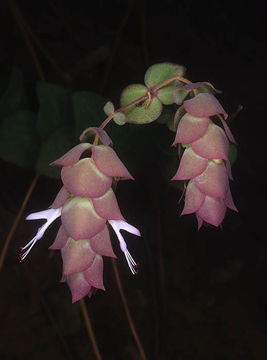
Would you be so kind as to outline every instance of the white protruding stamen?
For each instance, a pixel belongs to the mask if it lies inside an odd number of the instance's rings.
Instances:
[[[138,236],[140,236],[140,232],[138,229],[124,221],[120,220],[110,220],[108,221],[114,230],[118,238],[120,245],[120,247],[124,254],[128,265],[131,271],[134,275],[138,273],[137,272],[136,269],[137,265],[127,248],[126,242],[120,232],[121,229],[129,232]]]
[[[46,219],[46,223],[39,228],[34,238],[30,241],[23,247],[21,249],[22,251],[26,250],[21,257],[21,261],[25,259],[25,258],[29,253],[37,241],[41,239],[47,229],[51,224],[52,222],[58,218],[61,214],[61,209],[63,208],[60,208],[56,209],[50,209],[39,212],[33,213],[31,214],[26,217],[27,220]]]

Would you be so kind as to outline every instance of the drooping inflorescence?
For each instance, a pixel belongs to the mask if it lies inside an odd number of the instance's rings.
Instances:
[[[41,238],[48,227],[57,217],[61,216],[61,225],[51,249],[60,249],[63,261],[63,274],[62,281],[66,281],[71,289],[73,303],[86,295],[90,296],[94,288],[104,289],[103,278],[103,261],[102,256],[116,257],[112,249],[107,222],[113,228],[118,238],[121,249],[124,253],[131,272],[135,275],[137,265],[128,250],[124,239],[119,230],[125,230],[140,237],[139,230],[126,222],[120,211],[112,186],[113,178],[134,179],[110,146],[111,141],[103,130],[95,129],[104,143],[100,145],[94,145],[90,143],[81,143],[73,148],[60,158],[51,164],[61,166],[61,177],[63,186],[57,195],[49,210],[32,214],[27,217],[28,220],[46,218],[47,222],[39,229],[37,235],[23,248],[25,252],[22,256],[22,260],[26,257],[33,245]],[[91,151],[91,156],[80,158],[87,149]]]
[[[186,180],[185,204],[182,214],[188,214],[195,213],[198,221],[199,229],[204,221],[215,226],[219,226],[223,221],[227,207],[233,210],[237,210],[233,202],[229,184],[229,178],[232,179],[230,162],[228,157],[229,147],[229,141],[234,143],[235,141],[225,121],[227,114],[214,96],[208,93],[201,93],[190,99],[184,101],[183,105],[185,113],[181,118],[178,124],[176,135],[173,145],[181,144],[184,150],[178,169],[172,180]],[[224,128],[217,125],[212,121],[211,117],[216,115],[219,116]]]
[[[221,226],[227,208],[237,211],[233,201],[228,181],[232,178],[229,156],[229,145],[236,142],[226,122],[228,115],[213,94],[218,91],[208,82],[193,83],[184,77],[185,70],[184,66],[168,63],[152,65],[147,71],[144,79],[145,85],[139,84],[130,85],[121,93],[121,108],[117,110],[111,102],[106,103],[103,110],[108,116],[99,128],[90,127],[84,130],[80,138],[82,142],[50,165],[61,166],[62,187],[49,209],[28,215],[27,220],[46,219],[46,223],[40,228],[35,236],[22,250],[21,261],[26,257],[34,245],[42,236],[51,223],[60,216],[62,223],[51,249],[60,249],[63,261],[63,272],[62,281],[66,281],[71,290],[73,303],[86,295],[90,296],[95,288],[104,289],[103,278],[103,256],[115,257],[111,244],[108,226],[112,227],[116,234],[130,270],[133,274],[137,274],[137,264],[129,252],[125,241],[120,231],[124,230],[140,237],[139,230],[126,222],[120,211],[112,185],[120,179],[134,179],[111,147],[111,140],[103,128],[113,119],[118,126],[127,123],[140,124],[149,124],[162,116],[164,105],[179,105],[174,117],[164,120],[170,130],[176,130],[174,146],[178,145],[179,153],[183,150],[178,169],[172,180],[185,180],[185,202],[182,215],[196,213],[199,229],[204,223]],[[96,137],[94,143],[84,142],[85,137],[92,131]]]

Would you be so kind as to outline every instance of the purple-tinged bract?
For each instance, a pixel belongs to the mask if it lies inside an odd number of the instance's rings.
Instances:
[[[230,164],[228,157],[229,146],[229,142],[235,142],[234,138],[225,120],[228,116],[218,100],[212,95],[208,93],[201,93],[191,99],[184,101],[184,108],[186,112],[178,123],[176,135],[173,145],[180,144],[185,148],[177,171],[172,180],[184,180],[188,181],[186,188],[185,199],[185,204],[181,215],[195,213],[198,221],[198,228],[200,228],[204,221],[215,226],[221,225],[225,215],[227,207],[233,210],[237,211],[233,201],[229,185],[229,178],[232,179]],[[218,115],[223,127],[223,128],[215,124],[210,117]]]
[[[103,129],[91,128],[96,134],[104,145],[95,145],[88,143],[81,143],[51,164],[62,166],[61,175],[63,186],[56,197],[49,210],[29,215],[26,219],[36,219],[43,218],[48,220],[38,231],[37,235],[22,249],[25,253],[21,257],[25,258],[35,243],[41,238],[48,227],[57,217],[61,216],[61,225],[51,249],[61,249],[63,264],[63,271],[62,282],[66,281],[72,293],[72,302],[77,301],[86,295],[91,296],[94,288],[105,290],[103,282],[103,256],[116,257],[112,248],[107,223],[113,228],[118,238],[121,249],[124,253],[131,272],[137,274],[137,265],[127,249],[127,245],[120,232],[121,228],[140,237],[140,231],[126,222],[120,211],[116,197],[111,187],[113,179],[134,179],[110,145],[111,140]],[[79,159],[87,149],[91,149],[91,156]]]

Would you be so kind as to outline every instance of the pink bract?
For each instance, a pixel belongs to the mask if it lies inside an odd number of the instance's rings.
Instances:
[[[92,286],[85,280],[84,273],[80,272],[82,273],[73,274],[66,277],[66,280],[72,294],[72,303],[73,303],[79,300],[91,292]]]
[[[181,214],[181,215],[190,214],[195,212],[199,210],[199,209],[203,203],[205,198],[205,195],[195,186],[193,181],[192,180],[188,183],[185,196],[185,203],[184,208]]]
[[[210,161],[207,166],[206,170],[198,176],[194,178],[194,182],[197,187],[200,191],[206,195],[209,195],[214,197],[218,197],[224,199],[229,186],[227,173],[224,164],[218,164]]]
[[[122,215],[119,208],[116,197],[112,189],[110,188],[105,194],[100,197],[96,198],[93,198],[92,201],[94,208],[97,214],[101,217],[108,220],[125,220]]]
[[[110,239],[110,235],[107,227],[105,224],[105,227],[98,233],[93,237],[90,240],[91,247],[95,253],[97,253],[103,256],[107,256],[111,257],[116,258],[116,256],[113,251],[112,246]]]
[[[127,169],[118,157],[114,150],[107,146],[101,145],[99,146],[93,146],[92,149],[92,157],[96,165],[101,172],[109,176],[116,177],[120,177],[126,179],[133,179],[132,175],[129,173]]]
[[[226,207],[223,200],[218,198],[215,198],[210,196],[206,196],[202,205],[198,211],[197,210],[197,215],[203,220],[217,227],[221,224],[224,218],[226,211]]]
[[[100,289],[105,290],[105,288],[103,282],[103,260],[102,256],[98,255],[96,255],[92,264],[84,273],[84,276],[87,282],[91,285],[95,287]]]
[[[218,126],[214,124],[210,124],[206,132],[202,137],[195,141],[191,143],[192,149],[199,155],[204,158],[211,159],[221,159],[228,160],[228,156],[229,144],[228,140],[223,130]]]
[[[93,198],[101,196],[105,194],[107,190],[111,187],[112,182],[112,178],[102,173],[96,166],[92,158],[86,158],[81,160],[80,160],[75,164],[71,166],[65,166],[62,168],[61,175],[62,181],[64,185],[68,191],[76,196],[79,196]]]
[[[63,226],[64,225],[61,225],[56,236],[56,238],[52,245],[49,248],[49,249],[58,250],[64,247],[67,242],[68,238],[68,235]]]
[[[52,204],[51,203],[50,208],[56,209],[62,207],[68,198],[69,198],[70,194],[64,186],[63,186],[58,193]]]
[[[217,99],[212,95],[208,93],[201,93],[191,99],[184,101],[184,107],[186,111],[187,112],[192,115],[198,117],[208,117],[220,114],[223,114],[225,118],[227,118],[227,114]]]
[[[193,151],[191,147],[187,147],[189,148],[186,148],[182,156],[179,167],[176,173],[172,179],[170,180],[180,180],[191,179],[201,174],[206,168],[208,163],[208,159],[203,158],[198,155]]]
[[[210,122],[209,118],[201,118],[193,116],[187,113],[180,119],[177,130],[175,139],[173,145],[177,144],[178,143],[190,143],[197,140],[198,139],[204,135],[207,130],[208,127]]]
[[[91,200],[87,198],[74,197],[65,203],[62,209],[62,213],[61,217],[63,226],[71,237],[75,240],[85,239],[89,239],[94,236],[104,228],[106,220],[100,217],[95,211]]]
[[[225,198],[225,204],[226,206],[234,211],[238,212],[238,211],[233,201],[231,191],[229,187]]]
[[[69,166],[75,164],[80,158],[80,157],[85,150],[89,149],[92,145],[89,143],[81,143],[74,147],[61,157],[50,164],[50,165],[65,166]]]
[[[65,246],[61,251],[63,262],[63,274],[68,275],[84,271],[90,266],[91,266],[94,260],[96,253],[92,249],[90,245],[90,240],[79,240],[77,241],[69,238]]]

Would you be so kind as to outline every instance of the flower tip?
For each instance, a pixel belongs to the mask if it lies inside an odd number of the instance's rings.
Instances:
[[[133,274],[137,276],[139,272],[139,263],[136,263],[134,266],[135,273]]]

